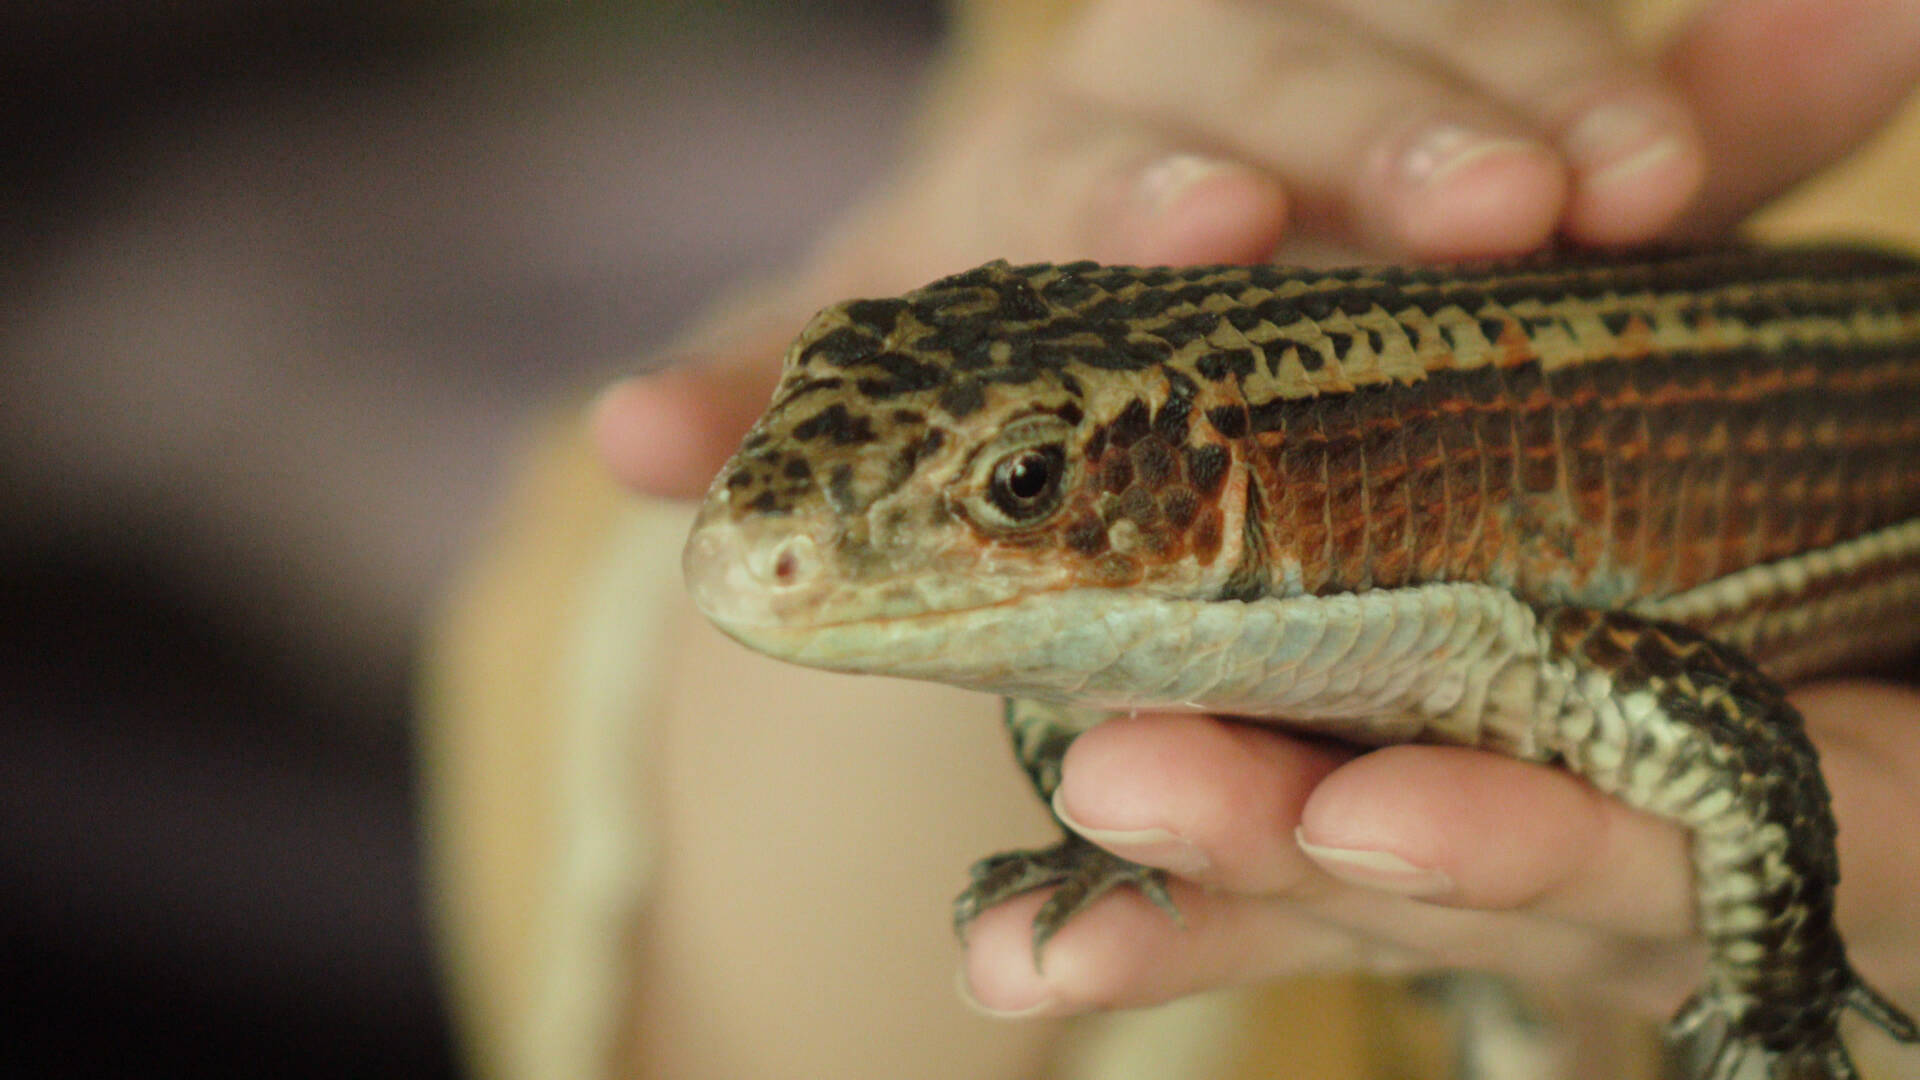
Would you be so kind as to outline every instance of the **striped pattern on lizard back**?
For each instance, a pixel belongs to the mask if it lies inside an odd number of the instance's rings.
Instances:
[[[978,442],[1025,416],[1059,416],[1073,428],[1063,506],[1042,527],[964,537],[1104,586],[1142,586],[1194,597],[1317,594],[1445,580],[1493,583],[1533,599],[1615,607],[1682,592],[1737,570],[1826,546],[1920,514],[1920,472],[1908,464],[1920,439],[1920,273],[1905,259],[1850,248],[1769,254],[1723,251],[1624,264],[1599,257],[1473,269],[1376,268],[1321,272],[1274,267],[1147,268],[989,264],[897,299],[856,301],[823,311],[795,346],[773,406],[723,477],[738,512],[783,514],[820,479],[837,515],[853,521],[897,491],[923,458]]]
[[[1821,671],[1915,644],[1920,627],[1920,265],[1885,253],[1828,248],[1552,258],[1492,266],[1321,271],[1270,267],[1151,268],[990,264],[894,299],[848,301],[818,314],[791,349],[773,402],[711,488],[686,550],[695,602],[730,635],[773,656],[838,670],[929,678],[1028,698],[1007,714],[1020,759],[1048,798],[1067,742],[1106,708],[1185,707],[1227,712],[1372,742],[1444,741],[1564,764],[1605,791],[1692,829],[1710,963],[1706,987],[1681,1022],[1708,1046],[1695,1076],[1731,1080],[1758,1059],[1771,1080],[1844,1080],[1854,1074],[1836,1034],[1838,1012],[1852,1006],[1904,1039],[1913,1025],[1853,974],[1831,920],[1836,867],[1828,797],[1797,715],[1770,678]],[[1070,836],[1057,847],[982,862],[956,920],[1026,887],[1061,885],[1036,922],[1036,945],[1101,891],[1125,880],[1165,901],[1158,877]]]

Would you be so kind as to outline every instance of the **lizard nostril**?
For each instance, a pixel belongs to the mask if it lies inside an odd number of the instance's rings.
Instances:
[[[770,552],[764,577],[775,587],[790,588],[805,584],[815,576],[818,566],[815,546],[812,540],[802,534],[784,539]]]

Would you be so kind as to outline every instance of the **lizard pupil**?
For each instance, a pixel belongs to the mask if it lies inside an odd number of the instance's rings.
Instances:
[[[1009,518],[1018,523],[1032,523],[1052,511],[1059,499],[1059,488],[1065,461],[1063,447],[1050,445],[1022,450],[1002,460],[993,471],[990,492],[994,504]]]
[[[1050,478],[1047,460],[1041,455],[1029,452],[1017,460],[1010,472],[1008,483],[1009,490],[1016,498],[1024,501],[1038,498],[1045,490]]]

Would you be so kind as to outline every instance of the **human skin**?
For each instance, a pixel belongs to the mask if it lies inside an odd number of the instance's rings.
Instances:
[[[993,257],[1167,263],[1339,257],[1434,259],[1522,253],[1557,235],[1598,246],[1717,234],[1873,133],[1920,74],[1920,6],[1878,1],[1730,0],[1707,7],[1650,59],[1637,58],[1589,7],[1564,3],[1176,3],[1171,0],[1101,0],[1055,28],[1018,79],[969,79],[964,62],[949,78],[946,103],[900,168],[787,278],[692,332],[671,352],[674,368],[609,389],[593,416],[605,464],[633,490],[672,497],[696,496],[765,402],[785,342],[816,306],[849,296],[889,294]],[[1185,929],[1126,891],[1075,918],[1049,945],[1044,973],[1030,962],[1028,927],[1041,896],[1018,897],[984,914],[970,932],[963,967],[972,1000],[994,1014],[1051,1015],[1162,1001],[1211,987],[1327,968],[1397,970],[1464,964],[1567,987],[1656,1016],[1670,1013],[1698,978],[1685,836],[1555,770],[1458,749],[1407,746],[1365,754],[1204,717],[1143,715],[1097,727],[1070,750],[1057,803],[1070,825],[1123,856],[1173,871]],[[1830,681],[1797,693],[1835,796],[1844,879],[1838,914],[1859,970],[1907,1001],[1920,983],[1920,843],[1920,694],[1888,683]]]

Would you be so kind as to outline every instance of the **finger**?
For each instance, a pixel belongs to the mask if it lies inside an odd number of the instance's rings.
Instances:
[[[1333,881],[1452,907],[1527,911],[1616,933],[1650,937],[1683,936],[1692,926],[1691,876],[1684,836],[1678,829],[1625,808],[1564,771],[1459,748],[1403,746],[1355,756],[1351,750],[1197,716],[1142,715],[1103,723],[1077,740],[1065,760],[1055,808],[1070,828],[1125,858],[1227,891],[1301,900],[1333,912],[1343,905]]]
[[[1162,0],[1111,0],[1088,10],[1064,49],[1056,76],[1071,91],[1125,113],[1154,118],[1170,129],[1195,131],[1248,162],[1273,170],[1296,200],[1299,218],[1346,233],[1371,246],[1421,257],[1457,257],[1511,253],[1537,247],[1553,230],[1567,197],[1567,179],[1557,156],[1521,120],[1465,87],[1399,54],[1390,53],[1339,23],[1303,10],[1242,4],[1172,4]]]
[[[786,288],[748,292],[726,299],[673,351],[686,359],[655,374],[625,380],[601,394],[592,411],[594,440],[604,463],[622,483],[638,491],[671,498],[697,498],[763,408],[778,374],[778,360],[811,313],[828,303],[860,296],[896,294],[946,273],[991,259],[1160,263],[1248,262],[1268,258],[1286,226],[1286,199],[1276,182],[1257,168],[1192,150],[1178,138],[1083,105],[1029,96],[1027,108],[990,111],[967,133],[903,177],[827,237]]]
[[[1143,714],[1106,721],[1075,740],[1064,762],[1054,810],[1071,829],[1124,858],[1215,887],[1251,894],[1304,894],[1328,882],[1293,842],[1301,808],[1321,780],[1356,752],[1347,748],[1301,741],[1203,715]]]
[[[1604,975],[1617,982],[1616,991],[1657,1013],[1672,1009],[1697,975],[1697,958],[1680,952],[1659,956],[1641,955],[1596,932],[1510,913],[1493,914],[1435,907],[1358,889],[1342,889],[1337,904],[1343,918],[1337,922],[1292,903],[1207,890],[1178,883],[1172,891],[1182,917],[1178,924],[1133,889],[1115,891],[1067,923],[1050,941],[1037,969],[1031,952],[1031,922],[1047,893],[1019,897],[986,912],[970,929],[962,974],[963,988],[977,1005],[999,1015],[1054,1015],[1155,1004],[1208,989],[1317,972],[1349,970],[1396,976],[1450,966],[1500,971],[1534,982]],[[1618,973],[1627,956],[1635,966],[1627,978]]]
[[[1090,258],[1143,263],[1242,262],[1265,258],[1277,243],[1284,220],[1284,198],[1272,180],[1244,167],[1108,134],[1100,144],[1059,145],[1047,156],[1072,160],[1077,167],[1055,176],[1041,198],[994,218],[1004,230],[1010,217],[1028,226],[1006,230],[1014,239],[1001,248],[961,245],[954,263],[927,262],[929,247],[902,261],[873,254],[901,247],[888,234],[912,231],[883,218],[868,231],[841,238],[810,278],[834,282],[838,292],[808,289],[816,303],[779,303],[767,312],[742,312],[765,329],[731,345],[683,345],[675,351],[690,357],[649,375],[628,378],[603,391],[591,410],[590,425],[601,460],[623,484],[637,491],[672,498],[697,498],[764,408],[779,373],[779,358],[813,309],[835,300],[890,293],[993,255],[1037,260]],[[740,338],[740,333],[707,333],[692,339]],[[1026,163],[1038,174],[1042,162]]]
[[[1154,156],[1131,183],[1138,193],[1113,234],[1118,238],[1117,261],[1150,264],[1246,263],[1268,260],[1281,241],[1287,219],[1285,194],[1278,182],[1265,173],[1238,163],[1192,151],[1175,150]]]
[[[996,257],[1018,262],[1090,260],[1121,263],[1248,262],[1268,258],[1286,225],[1287,203],[1280,185],[1262,170],[1197,146],[1191,137],[1102,106],[1068,98],[1041,84],[1014,87],[896,187],[911,195],[893,200],[859,236],[859,243],[876,251],[902,252],[920,261],[914,281]]]
[[[838,297],[839,284],[814,272],[790,273],[777,284],[754,283],[724,294],[651,365],[648,373],[623,379],[604,389],[590,406],[587,418],[591,440],[602,463],[621,484],[641,493],[676,499],[698,498],[770,400],[782,359],[797,332],[816,311]]]
[[[1688,231],[1705,234],[1725,230],[1770,198],[1847,153],[1873,133],[1905,98],[1920,75],[1920,6],[1901,0],[1837,0],[1818,3],[1789,0],[1724,0],[1705,9],[1680,34],[1666,55],[1666,67],[1698,112],[1714,182],[1687,218]]]
[[[1571,171],[1572,189],[1560,223],[1563,233],[1589,244],[1627,244],[1652,240],[1695,199],[1704,175],[1705,151],[1684,98],[1633,51],[1614,22],[1589,3],[1568,2],[1517,4],[1507,0],[1446,0],[1432,3],[1383,5],[1367,0],[1325,0],[1372,33],[1410,53],[1427,57],[1549,135]]]
[[[859,296],[901,291],[900,267],[875,256],[871,214],[830,233],[802,268],[773,283],[754,283],[723,295],[650,366],[650,373],[627,377],[602,390],[588,410],[589,432],[600,461],[621,484],[638,492],[671,499],[698,499],[769,403],[787,350],[812,316],[830,303]]]
[[[970,927],[962,971],[964,993],[978,1007],[1000,1016],[1065,1015],[1096,1009],[1134,1007],[1168,1001],[1200,990],[1311,972],[1360,968],[1389,974],[1421,970],[1430,964],[1419,952],[1375,942],[1274,902],[1248,900],[1177,885],[1172,891],[1183,917],[1178,924],[1133,889],[1114,891],[1068,922],[1050,941],[1038,968],[1031,949],[1031,923],[1047,892],[1018,897],[986,912]]]
[[[673,499],[698,499],[766,404],[779,366],[765,354],[671,367],[655,374],[630,377],[604,389],[591,408],[589,422],[593,443],[603,464],[621,484],[637,492]]]
[[[1499,910],[1520,909],[1617,933],[1650,938],[1674,938],[1689,933],[1693,924],[1692,878],[1686,836],[1679,828],[1627,808],[1562,770],[1460,748],[1397,746],[1367,755],[1328,775],[1303,806],[1299,838],[1307,855],[1329,874],[1350,883],[1449,906]]]

